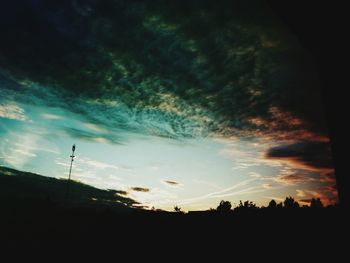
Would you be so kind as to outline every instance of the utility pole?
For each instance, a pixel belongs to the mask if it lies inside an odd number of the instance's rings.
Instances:
[[[73,144],[72,149],[72,153],[70,157],[71,159],[69,174],[69,176],[67,184],[66,199],[70,198],[69,197],[70,184],[70,180],[71,174],[72,166],[74,159],[75,155],[74,154],[76,146],[77,145]]]

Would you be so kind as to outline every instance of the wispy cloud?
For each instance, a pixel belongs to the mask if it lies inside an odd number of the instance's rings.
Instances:
[[[227,193],[235,189],[246,185],[253,181],[258,180],[255,178],[251,178],[238,183],[230,187],[224,189],[200,196],[192,198],[184,199],[179,201],[179,204],[186,204],[206,199],[213,198],[225,197],[239,194],[248,193],[253,190],[255,189],[256,191],[257,187],[249,187],[242,190],[237,191],[229,193]]]
[[[216,183],[205,180],[194,179],[192,180],[195,184],[196,183],[203,185],[207,187],[209,186],[211,188],[218,189],[216,190],[221,189],[223,188],[219,186]]]
[[[18,149],[18,148],[12,151],[16,154],[20,154],[18,155],[23,156],[33,157],[37,156],[36,154],[30,151],[29,152],[30,148]]]
[[[16,120],[20,121],[24,121],[28,119],[26,115],[25,114],[25,110],[19,106],[14,102],[8,102],[6,103],[0,103],[0,118],[4,118]]]
[[[292,173],[294,174],[281,175],[274,178],[273,179],[275,182],[287,185],[298,185],[308,183],[316,180],[315,178],[308,174],[302,174]]]
[[[266,189],[270,189],[274,187],[273,186],[272,184],[262,184],[262,187]]]
[[[260,186],[256,186],[254,187],[250,187],[237,191],[229,193],[224,194],[220,194],[212,196],[212,197],[219,198],[232,196],[239,195],[252,194],[261,192],[265,192],[267,190]]]
[[[302,198],[303,198],[307,195],[306,194],[304,190],[297,189],[296,192],[296,196]]]
[[[67,136],[92,142],[99,143],[105,143],[120,144],[124,142],[122,138],[118,135],[114,133],[98,133],[98,134],[93,131],[91,131],[84,129],[65,127],[60,130],[61,132]]]
[[[261,178],[262,176],[262,175],[256,172],[250,172],[247,174],[251,177],[256,178]]]
[[[41,117],[44,119],[51,120],[56,120],[64,118],[62,117],[64,116],[53,114],[48,113],[44,113],[40,115],[42,116]]]
[[[107,131],[106,129],[95,124],[91,123],[82,123],[83,126],[88,129],[98,133],[106,133]]]
[[[38,136],[31,134],[24,134],[12,133],[8,136],[8,140],[4,142],[1,148],[1,153],[4,158],[5,163],[8,163],[16,168],[20,169],[32,158],[36,157],[37,145],[38,140]],[[11,143],[15,141],[17,143]]]
[[[99,169],[106,169],[108,168],[117,170],[121,170],[122,169],[118,166],[114,165],[99,161],[95,160],[92,160],[88,158],[81,157],[76,161],[78,162],[82,165],[84,165],[92,168]]]

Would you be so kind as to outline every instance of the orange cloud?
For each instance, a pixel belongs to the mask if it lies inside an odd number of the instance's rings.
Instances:
[[[335,186],[326,186],[320,188],[316,190],[302,190],[302,197],[300,194],[300,190],[297,190],[297,197],[301,197],[300,198],[296,200],[302,204],[309,205],[310,205],[311,199],[314,198],[320,198],[320,199],[325,206],[332,205],[338,203],[338,194],[337,190]]]

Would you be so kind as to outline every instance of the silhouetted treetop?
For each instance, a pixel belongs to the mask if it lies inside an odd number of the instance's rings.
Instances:
[[[298,202],[294,200],[294,198],[290,196],[288,198],[287,196],[284,202],[284,204],[283,202],[285,208],[299,208],[300,206]]]
[[[218,206],[217,209],[218,212],[226,212],[230,211],[232,206],[231,203],[232,202],[222,200]]]
[[[240,209],[240,210],[242,209],[247,210],[258,209],[258,208],[254,202],[248,200],[243,202],[240,199],[240,202],[237,208],[235,209]]]
[[[273,198],[269,203],[268,208],[276,208],[277,206],[277,204],[275,200]]]
[[[323,208],[324,206],[321,200],[319,199],[321,198],[312,198],[310,203],[310,207],[313,208]]]
[[[180,207],[176,206],[174,207],[174,211],[178,213],[182,212]]]

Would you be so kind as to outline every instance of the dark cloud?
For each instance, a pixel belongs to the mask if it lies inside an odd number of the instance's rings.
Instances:
[[[217,3],[202,1],[165,3],[161,1],[137,1],[107,0],[100,3],[94,0],[78,1],[63,0],[54,2],[36,1],[36,5],[11,5],[1,11],[0,73],[13,82],[2,84],[15,87],[13,81],[29,80],[47,88],[48,95],[54,89],[64,102],[60,105],[110,127],[174,138],[205,136],[214,131],[224,133],[227,129],[256,130],[256,126],[248,121],[251,117],[259,117],[267,120],[271,119],[270,107],[278,107],[304,120],[307,127],[313,130],[323,132],[324,126],[319,88],[315,71],[312,62],[287,31],[274,18],[268,7],[260,1],[224,1]],[[33,92],[32,96],[46,97],[44,89],[39,95]],[[275,129],[286,129],[285,125],[278,125]]]
[[[3,89],[9,89],[17,91],[21,90],[21,85],[16,82],[17,81],[12,80],[0,73],[0,87]]]
[[[328,169],[333,168],[332,161],[332,157],[329,142],[317,141],[303,141],[297,143],[278,146],[269,149],[266,155],[268,159],[269,158],[289,159],[293,161],[297,161],[308,166],[319,169]]]
[[[167,184],[168,184],[172,186],[176,186],[180,184],[179,183],[174,181],[167,180],[163,181]]]
[[[149,188],[137,187],[131,187],[132,192],[133,191],[142,192],[148,192],[151,190]]]
[[[108,191],[117,195],[128,195],[128,192],[126,191],[120,190],[108,189]]]
[[[338,189],[336,185],[333,185],[325,187],[325,191],[332,194],[332,195],[337,197],[338,195]]]

